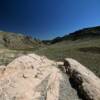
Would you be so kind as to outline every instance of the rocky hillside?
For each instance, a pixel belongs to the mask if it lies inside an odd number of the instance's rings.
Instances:
[[[49,43],[53,44],[58,42],[70,40],[74,41],[80,39],[84,39],[89,38],[89,39],[93,38],[91,39],[96,38],[100,38],[100,26],[95,26],[97,27],[86,28],[79,30],[69,34],[70,35],[66,35],[62,37],[57,37],[54,39],[50,41],[45,41],[43,42],[48,43],[51,44]]]
[[[0,100],[100,100],[100,79],[97,77],[90,71],[82,65],[80,64],[76,61],[72,59],[65,59],[65,62],[57,62],[50,60],[45,57],[36,55],[37,54],[30,54],[19,57],[6,66],[0,66]],[[75,86],[77,86],[77,87],[73,87]]]
[[[21,34],[6,32],[0,32],[0,47],[3,48],[17,49],[27,49],[25,50],[30,49],[32,49],[42,45],[42,44],[39,40],[33,39],[31,39],[33,38],[29,36],[25,36]]]

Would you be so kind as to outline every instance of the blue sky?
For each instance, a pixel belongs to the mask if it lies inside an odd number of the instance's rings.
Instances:
[[[87,27],[96,26],[100,25],[100,0],[0,0],[0,30],[14,32],[16,32],[30,35],[37,38],[44,39],[51,39],[57,36],[62,36],[69,33],[77,30],[83,28]]]

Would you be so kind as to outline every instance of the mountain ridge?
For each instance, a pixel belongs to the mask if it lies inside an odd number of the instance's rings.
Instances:
[[[96,26],[94,27],[84,28],[76,31],[74,32],[69,33],[68,35],[64,35],[63,37],[57,37],[51,40],[44,41],[46,44],[46,42],[50,44],[52,44],[66,40],[64,41],[69,40],[70,40],[74,41],[80,39],[91,38],[95,38],[93,37],[98,38],[100,37],[100,26]]]
[[[1,31],[0,34],[0,47],[3,47],[13,49],[31,49],[35,47],[36,46],[41,46],[42,42],[40,40],[34,39],[30,36],[24,35],[19,33],[19,34],[11,32],[5,32]]]

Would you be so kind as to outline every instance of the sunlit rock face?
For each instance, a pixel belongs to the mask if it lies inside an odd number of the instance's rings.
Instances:
[[[68,59],[65,59],[64,64],[66,71],[66,72],[69,76],[70,77],[70,81],[72,85],[78,92],[78,95],[79,93],[81,97],[85,99],[83,100],[100,100],[100,79],[92,72],[84,66],[75,60],[70,58],[66,58]]]
[[[67,58],[64,62],[57,62],[50,60],[45,57],[36,55],[37,54],[27,54],[29,55],[24,55],[16,59],[6,66],[0,66],[0,100],[100,100],[100,79],[96,76],[88,69],[79,63],[75,60]]]
[[[0,100],[80,100],[77,95],[77,92],[72,88],[68,78],[67,74],[60,70],[58,66],[59,63],[57,63],[48,59],[45,57],[41,57],[37,55],[33,54],[28,54],[30,55],[25,55],[20,57],[16,59],[6,66],[3,66],[0,70]]]

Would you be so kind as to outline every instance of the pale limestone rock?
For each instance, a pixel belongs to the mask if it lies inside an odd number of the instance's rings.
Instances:
[[[61,71],[60,70],[57,66],[58,66],[56,62],[50,60],[45,57],[41,57],[35,54],[28,54],[30,55],[25,55],[18,58],[13,61],[5,67],[4,68],[2,71],[0,68],[0,100],[79,100],[78,95],[77,97],[77,92],[72,88],[69,82],[69,80],[66,74]]]
[[[67,74],[68,73],[73,85],[74,85],[74,86],[78,91],[80,94],[84,96],[85,100],[100,100],[100,79],[92,72],[87,68],[85,67],[81,64],[75,60],[70,58],[66,58],[64,64]]]

